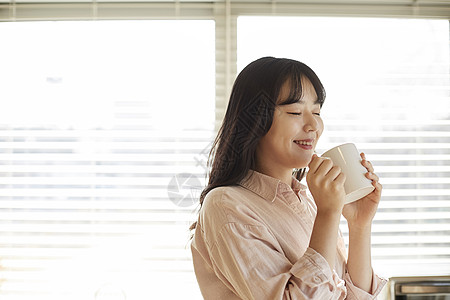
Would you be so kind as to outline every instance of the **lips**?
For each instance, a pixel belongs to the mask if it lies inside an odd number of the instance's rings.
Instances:
[[[314,140],[312,139],[307,139],[303,140],[294,140],[294,144],[295,143],[302,148],[306,150],[311,150],[313,147]]]
[[[309,140],[294,140],[294,143],[301,145],[306,145],[311,146],[313,145],[313,141]]]

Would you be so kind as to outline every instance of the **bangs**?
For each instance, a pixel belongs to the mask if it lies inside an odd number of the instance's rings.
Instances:
[[[295,103],[302,99],[303,95],[303,83],[305,79],[308,79],[311,83],[316,93],[317,97],[317,102],[321,108],[325,100],[325,90],[319,78],[310,68],[305,65],[300,63],[300,66],[293,65],[284,77],[282,81],[280,86],[286,82],[290,82],[290,93],[287,99],[286,99],[277,105],[286,105]]]

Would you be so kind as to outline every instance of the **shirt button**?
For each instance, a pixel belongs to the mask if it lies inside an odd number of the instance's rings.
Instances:
[[[313,279],[315,283],[320,283],[321,281],[321,280],[318,276],[314,276],[314,278]]]

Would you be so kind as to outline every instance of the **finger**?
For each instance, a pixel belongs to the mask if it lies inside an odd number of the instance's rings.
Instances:
[[[312,159],[309,165],[310,171],[312,174],[316,174],[321,167],[323,162],[324,162],[325,158],[318,157],[318,156],[314,154]]]
[[[367,160],[366,159],[364,154],[364,157],[361,162],[362,165],[370,172],[374,172],[374,168],[371,162]],[[363,157],[363,155],[360,156]]]
[[[321,159],[321,162],[317,169],[315,173],[318,176],[326,176],[330,171],[333,167],[333,162],[329,159]]]
[[[313,173],[314,173],[317,168],[320,164],[320,160],[319,162],[318,157],[316,154],[313,154],[313,155],[309,164],[308,163],[309,171]]]
[[[379,181],[379,179],[378,175],[374,174],[376,173],[369,172],[365,174],[366,178],[370,180],[377,181]]]
[[[381,192],[382,188],[382,186],[379,182],[375,182],[374,185],[374,186],[376,190]]]
[[[367,169],[371,169],[369,171],[373,172],[374,169],[372,163],[370,161],[364,160],[363,159],[362,163]]]
[[[326,175],[328,177],[332,180],[335,180],[342,172],[341,168],[337,166],[333,166],[328,172]]]
[[[336,178],[334,181],[339,184],[343,185],[345,183],[346,177],[344,173],[340,173]]]
[[[381,196],[382,189],[382,185],[378,182],[374,182],[373,185],[375,188],[373,192],[379,199]]]
[[[376,189],[372,192],[377,192],[377,190],[380,194],[381,193],[382,187],[382,185],[377,181],[372,181],[372,186]]]

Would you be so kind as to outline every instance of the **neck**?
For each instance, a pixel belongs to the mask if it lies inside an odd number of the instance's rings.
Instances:
[[[257,166],[254,170],[258,172],[272,177],[278,179],[287,184],[291,187],[292,181],[292,172],[293,170],[288,168],[286,169],[278,169],[274,170],[269,168],[265,168],[264,166]]]

